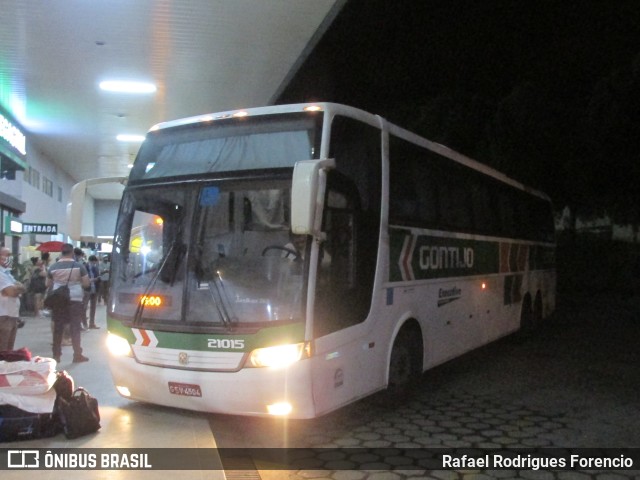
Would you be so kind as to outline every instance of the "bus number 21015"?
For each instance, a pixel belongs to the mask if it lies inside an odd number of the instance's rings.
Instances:
[[[244,349],[245,345],[244,339],[208,339],[208,348],[231,349]]]

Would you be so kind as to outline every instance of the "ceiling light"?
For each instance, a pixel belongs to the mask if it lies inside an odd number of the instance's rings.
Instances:
[[[119,141],[124,142],[140,142],[144,141],[145,137],[144,135],[139,135],[119,134],[121,135],[117,135],[116,139]]]
[[[140,82],[124,81],[102,81],[99,85],[100,89],[111,92],[130,93],[154,93],[156,90],[156,86],[151,83]]]

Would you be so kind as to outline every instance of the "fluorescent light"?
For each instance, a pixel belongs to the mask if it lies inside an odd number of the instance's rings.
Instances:
[[[100,89],[107,91],[125,93],[154,93],[156,90],[156,86],[151,83],[140,82],[124,81],[102,81],[99,85]]]
[[[119,134],[121,135],[117,135],[116,139],[119,141],[124,142],[140,142],[144,141],[145,137],[144,135],[137,135],[123,134]]]
[[[26,155],[26,136],[14,125],[4,115],[0,114],[0,138],[5,140],[13,147],[23,155]]]

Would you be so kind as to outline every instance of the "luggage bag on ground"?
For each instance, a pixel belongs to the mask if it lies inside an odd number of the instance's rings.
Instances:
[[[61,424],[66,437],[71,439],[93,433],[100,429],[100,417],[97,399],[92,396],[83,388],[79,387],[73,393],[70,399],[65,399],[59,396],[56,402]]]
[[[12,405],[5,404],[0,406],[0,442],[7,442],[21,440],[26,440],[51,437],[60,432],[59,423],[57,416],[54,412],[48,413],[36,413],[28,412]]]

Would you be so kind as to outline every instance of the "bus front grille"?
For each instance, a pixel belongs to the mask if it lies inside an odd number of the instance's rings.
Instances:
[[[208,352],[144,346],[136,345],[132,345],[135,358],[138,363],[163,367],[193,370],[222,371],[234,371],[241,368],[244,356],[244,352]]]

